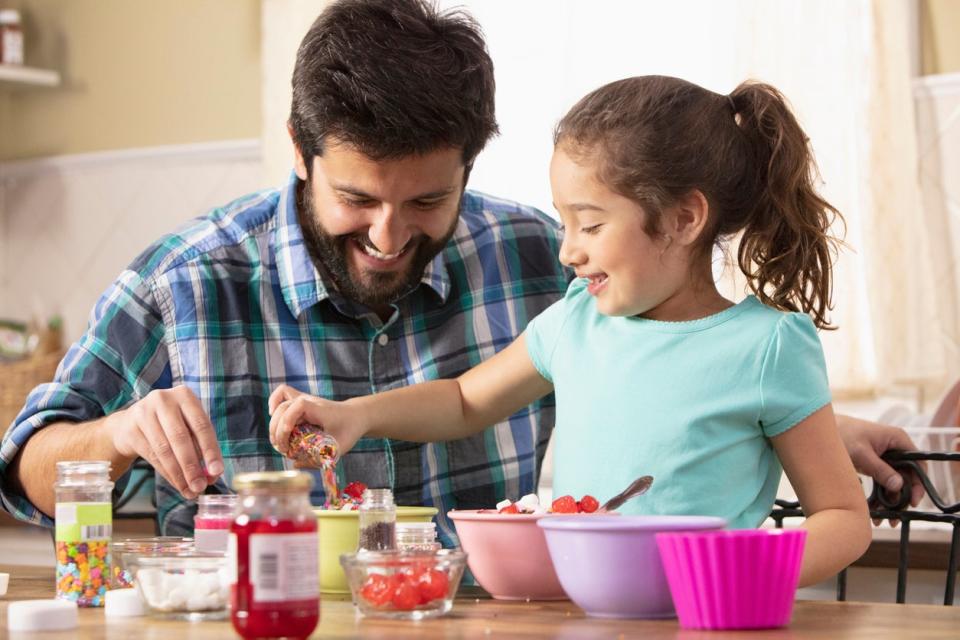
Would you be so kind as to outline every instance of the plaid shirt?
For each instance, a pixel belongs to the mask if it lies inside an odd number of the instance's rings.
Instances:
[[[4,508],[18,518],[50,526],[50,520],[6,485],[5,470],[26,440],[42,426],[56,421],[85,422],[126,407],[156,389],[186,384],[200,399],[216,430],[227,468],[217,489],[226,493],[235,473],[281,469],[290,464],[271,447],[268,437],[268,395],[281,382],[322,397],[341,400],[434,379],[455,377],[506,346],[522,332],[529,320],[562,296],[570,277],[557,262],[560,234],[555,221],[534,209],[469,191],[463,195],[459,225],[447,248],[427,266],[420,286],[395,304],[393,316],[384,323],[370,310],[340,296],[317,272],[307,252],[297,220],[295,174],[283,190],[268,190],[243,197],[159,240],[130,265],[96,303],[86,334],[68,350],[53,383],[37,386],[4,437],[0,453],[0,497]],[[550,396],[472,437],[452,442],[424,444],[382,439],[362,439],[337,467],[341,482],[356,480],[393,489],[398,504],[437,506],[440,537],[447,547],[457,542],[446,512],[454,508],[491,508],[501,499],[535,491],[542,459],[554,422],[554,400]],[[167,535],[190,534],[196,507],[157,476],[156,493],[160,530]],[[324,501],[318,475],[313,504]]]

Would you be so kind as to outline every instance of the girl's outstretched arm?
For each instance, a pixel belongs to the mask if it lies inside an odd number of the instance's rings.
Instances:
[[[271,413],[270,431],[271,441],[278,450],[286,455],[291,432],[298,424],[306,423],[320,426],[337,439],[343,454],[363,436],[383,437],[420,442],[453,440],[472,435],[501,420],[552,391],[552,384],[542,377],[533,365],[526,348],[525,337],[522,335],[507,348],[455,379],[433,381],[340,402],[329,401],[282,386],[274,391],[269,402]]]
[[[808,532],[800,578],[800,586],[814,584],[834,575],[861,556],[870,544],[872,533],[866,500],[854,468],[838,433],[832,406],[828,404],[782,434],[772,438],[772,443],[802,506],[806,519],[803,526]]]

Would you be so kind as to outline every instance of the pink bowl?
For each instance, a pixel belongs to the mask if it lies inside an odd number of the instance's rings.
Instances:
[[[684,533],[662,533],[657,535],[657,542],[681,627],[688,629],[753,629],[782,627],[789,623],[800,571],[806,534],[802,529],[742,530]]]
[[[560,584],[550,558],[543,532],[536,524],[541,518],[553,518],[555,514],[500,514],[492,510],[451,510],[448,515],[454,523],[463,549],[467,554],[468,566],[479,584],[496,599],[511,600],[566,600],[567,596]]]
[[[655,538],[656,532],[719,529],[727,524],[723,518],[704,516],[620,516],[598,515],[590,518],[558,517],[541,520],[538,524],[545,531],[548,547],[561,584],[570,598],[590,616],[616,618],[667,618],[675,615],[667,582],[663,572]]]

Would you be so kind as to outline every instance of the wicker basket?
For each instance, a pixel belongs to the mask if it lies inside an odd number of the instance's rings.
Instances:
[[[64,354],[60,342],[59,332],[48,332],[41,340],[40,346],[35,354],[25,359],[12,362],[0,363],[0,433],[4,432],[22,408],[30,391],[39,384],[52,381],[58,365]]]

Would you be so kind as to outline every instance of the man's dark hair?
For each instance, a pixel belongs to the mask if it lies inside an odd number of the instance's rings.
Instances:
[[[493,66],[479,26],[470,15],[460,11],[440,12],[425,0],[343,0],[333,3],[316,20],[300,45],[292,80],[293,96],[290,120],[295,141],[310,172],[314,156],[322,155],[325,139],[334,138],[375,159],[397,158],[452,147],[462,147],[464,163],[468,168],[491,136],[498,132],[495,118]]]

